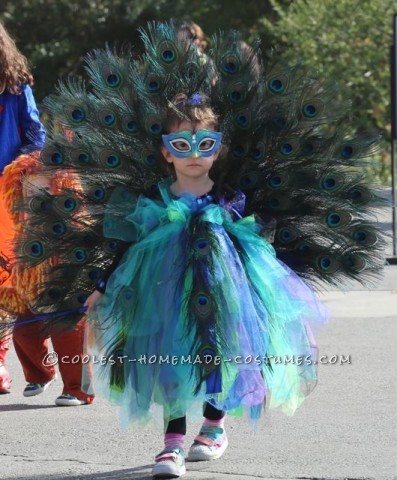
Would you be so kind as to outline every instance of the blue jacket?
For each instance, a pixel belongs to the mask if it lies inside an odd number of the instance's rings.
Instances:
[[[39,119],[39,114],[30,85],[21,86],[21,95],[10,94],[6,89],[0,96],[0,175],[5,167],[21,154],[39,150],[43,147],[45,136],[45,130]]]

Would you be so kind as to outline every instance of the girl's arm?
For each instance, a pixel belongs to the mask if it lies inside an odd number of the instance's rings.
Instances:
[[[90,314],[95,305],[103,294],[105,293],[107,281],[111,274],[117,267],[125,252],[126,252],[130,245],[129,243],[125,243],[119,250],[114,259],[112,263],[107,269],[104,273],[101,278],[97,283],[96,289],[94,291],[87,299],[84,305],[87,309],[85,313],[86,315]]]
[[[84,305],[87,309],[85,313],[86,315],[90,314],[95,305],[102,295],[98,290],[95,290],[87,299]]]
[[[39,117],[39,114],[31,88],[28,84],[21,87],[21,93],[18,97],[19,111],[19,121],[21,140],[22,144],[20,148],[21,153],[28,153],[42,149],[45,139],[45,131]]]

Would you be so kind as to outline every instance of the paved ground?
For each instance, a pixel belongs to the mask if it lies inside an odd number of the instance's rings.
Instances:
[[[350,363],[320,365],[318,386],[294,417],[287,417],[278,412],[268,412],[256,433],[244,422],[230,418],[227,423],[230,446],[222,459],[207,463],[188,464],[187,480],[246,480],[250,479],[275,480],[354,480],[365,479],[388,480],[397,479],[396,405],[397,335],[397,266],[388,266],[384,280],[375,291],[358,290],[348,293],[330,292],[321,296],[332,312],[332,318],[327,326],[317,337],[321,354],[350,356]],[[152,425],[139,432],[131,430],[124,433],[119,429],[116,410],[101,399],[91,406],[62,408],[54,406],[54,400],[61,392],[60,380],[41,396],[27,399],[22,396],[24,382],[21,369],[13,352],[8,362],[13,378],[12,394],[0,396],[0,479],[81,480],[145,480],[150,478],[150,467],[153,455],[161,449],[161,425]],[[197,432],[199,425],[197,421],[189,425],[188,437],[189,443]]]

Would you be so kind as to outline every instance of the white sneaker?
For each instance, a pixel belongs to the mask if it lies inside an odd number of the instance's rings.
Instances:
[[[198,436],[194,440],[194,442],[190,448],[188,456],[188,461],[205,461],[217,459],[221,457],[225,451],[228,445],[228,440],[225,432],[223,428],[212,426],[203,425]]]
[[[63,394],[55,400],[55,404],[58,406],[78,406],[87,404],[87,402],[83,400],[81,400],[74,396],[69,394]]]
[[[55,381],[57,377],[55,376],[54,378],[49,381],[45,383],[28,383],[25,388],[23,392],[23,396],[28,397],[34,396],[38,395],[42,393]]]
[[[172,447],[165,449],[156,456],[155,459],[156,464],[153,466],[152,473],[153,478],[177,478],[185,474],[186,470],[184,456],[184,450],[180,447]]]

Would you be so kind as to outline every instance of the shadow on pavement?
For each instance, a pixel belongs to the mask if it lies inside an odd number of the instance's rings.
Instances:
[[[20,404],[14,404],[10,405],[0,405],[0,412],[8,412],[15,411],[30,410],[39,409],[56,408],[60,408],[55,405],[40,405]]]
[[[29,476],[29,480],[105,480],[152,480],[151,469],[152,465],[144,465],[133,468],[100,473],[82,474],[83,475],[72,476],[63,474],[57,475],[39,475],[35,476],[33,475]],[[26,476],[22,477],[2,478],[2,480],[26,480]]]

